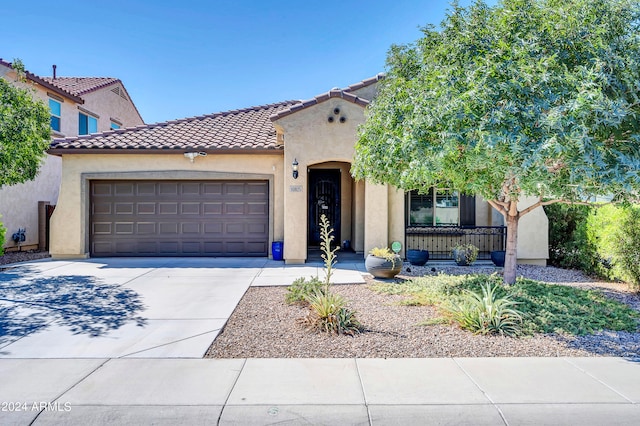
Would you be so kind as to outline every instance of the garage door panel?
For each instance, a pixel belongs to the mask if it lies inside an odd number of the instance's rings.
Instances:
[[[150,203],[144,202],[140,202],[136,204],[137,210],[137,214],[142,215],[148,214],[151,215],[155,215],[156,213],[156,203],[148,202]]]
[[[132,202],[128,202],[124,203],[115,203],[114,207],[115,209],[115,214],[120,215],[130,215],[134,213],[134,203]]]
[[[119,196],[130,195],[134,195],[134,184],[130,183],[118,183],[114,185],[114,195]]]
[[[140,182],[136,185],[137,193],[136,191],[137,196],[151,197],[155,197],[156,195],[156,184],[152,182]]]
[[[268,214],[268,207],[266,203],[247,203],[247,214],[252,215],[263,215]]]
[[[159,232],[161,235],[165,235],[170,234],[168,235],[178,234],[178,228],[179,224],[175,222],[162,222],[160,223],[159,224]]]
[[[207,234],[217,234],[222,235],[223,231],[223,223],[219,222],[207,222],[205,223],[204,224],[204,233]]]
[[[201,184],[199,183],[185,183],[181,184],[181,193],[184,195],[200,195],[200,188]]]
[[[215,202],[213,203],[203,203],[204,214],[207,215],[218,215],[222,214],[223,210],[222,206],[222,202]]]
[[[245,213],[245,203],[239,202],[228,202],[224,204],[224,210],[226,214],[233,215],[244,215]]]
[[[115,234],[124,235],[133,235],[134,233],[134,228],[135,224],[132,222],[128,222],[130,223],[116,223],[115,226]]]
[[[136,225],[136,233],[139,235],[143,235],[148,234],[155,235],[156,233],[156,223],[154,222],[147,222],[149,223],[142,222],[138,222]]]
[[[92,212],[95,216],[96,215],[102,214],[109,215],[112,213],[112,205],[113,204],[109,203],[96,202],[92,207]]]
[[[108,235],[112,233],[112,223],[110,222],[105,223],[101,222],[94,222],[92,225],[92,232],[95,234],[99,234]]]
[[[268,203],[269,195],[267,181],[95,181],[91,183],[91,204],[90,247],[92,256],[266,256],[268,252]]]
[[[97,196],[111,196],[113,187],[111,184],[105,183],[95,183],[92,187],[92,195]]]
[[[180,208],[181,206],[181,214],[198,215],[200,214],[200,210],[201,204],[200,202],[192,202],[188,203],[181,203]]]
[[[171,182],[169,183],[159,183],[158,186],[158,191],[159,195],[163,196],[172,195],[178,195],[179,182]]]
[[[199,234],[201,233],[200,228],[200,223],[182,223],[181,226],[181,230],[182,234]]]

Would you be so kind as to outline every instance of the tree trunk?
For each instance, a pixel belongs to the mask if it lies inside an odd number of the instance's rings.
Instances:
[[[517,235],[519,215],[516,212],[516,215],[506,214],[507,228],[507,238],[504,271],[504,283],[510,285],[515,283],[517,270]]]

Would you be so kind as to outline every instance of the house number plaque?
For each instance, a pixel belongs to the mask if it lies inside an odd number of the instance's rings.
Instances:
[[[290,188],[290,192],[302,192],[302,185],[291,185]]]

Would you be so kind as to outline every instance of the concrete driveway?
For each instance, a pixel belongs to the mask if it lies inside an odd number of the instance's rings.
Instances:
[[[220,331],[250,285],[287,285],[300,276],[322,275],[322,265],[313,263],[291,267],[265,258],[107,258],[72,261],[39,261],[1,267],[0,276],[0,358],[201,358]],[[343,267],[335,276],[334,282],[362,282],[361,263]]]

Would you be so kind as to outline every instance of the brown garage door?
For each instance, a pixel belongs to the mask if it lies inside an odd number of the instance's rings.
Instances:
[[[264,181],[91,181],[91,199],[90,242],[92,256],[268,256],[268,182]]]

